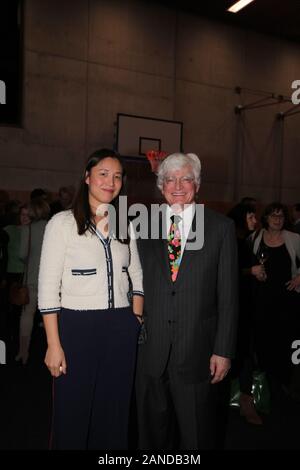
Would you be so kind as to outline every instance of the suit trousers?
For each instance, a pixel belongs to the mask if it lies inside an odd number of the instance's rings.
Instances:
[[[172,363],[172,355],[171,353],[167,366],[161,377],[153,377],[144,373],[142,367],[138,368],[136,380],[137,409],[138,417],[139,450],[176,450],[181,449],[192,450],[213,449],[215,444],[216,399],[215,386],[210,384],[210,379],[197,383],[187,383],[181,375],[176,371],[176,365]]]

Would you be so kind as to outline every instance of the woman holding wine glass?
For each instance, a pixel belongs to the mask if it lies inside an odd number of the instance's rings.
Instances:
[[[278,384],[289,386],[292,369],[291,355],[292,351],[291,346],[293,340],[299,338],[300,328],[299,313],[300,271],[299,267],[300,257],[300,236],[288,230],[288,210],[283,204],[274,202],[266,207],[262,216],[262,229],[252,237],[253,241],[253,252],[263,269],[256,277],[254,292],[255,327],[258,358],[260,366],[267,374],[272,394],[272,385],[278,390]]]

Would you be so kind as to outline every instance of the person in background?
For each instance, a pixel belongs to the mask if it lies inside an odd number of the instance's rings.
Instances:
[[[7,342],[7,314],[6,283],[6,279],[7,261],[8,257],[7,248],[9,237],[5,230],[0,226],[0,340]]]
[[[252,235],[253,253],[257,261],[262,264],[265,272],[256,276],[254,294],[255,310],[255,334],[257,351],[260,368],[266,372],[271,390],[271,397],[278,393],[281,384],[284,388],[289,388],[293,367],[291,356],[291,347],[293,340],[299,339],[299,309],[300,275],[299,263],[300,257],[300,235],[286,229],[289,225],[289,217],[287,207],[279,202],[274,202],[266,207],[262,215],[262,230]]]
[[[255,408],[252,394],[253,374],[255,367],[255,362],[254,339],[253,340],[254,328],[253,306],[252,299],[252,276],[264,275],[264,269],[262,265],[258,264],[253,266],[253,261],[251,249],[248,237],[255,229],[257,222],[253,204],[239,203],[230,210],[228,215],[235,223],[238,248],[239,274],[239,317],[237,335],[237,349],[232,369],[232,377],[238,377],[240,386],[240,412],[250,424],[261,425],[262,420]]]
[[[294,369],[292,373],[291,383],[289,388],[289,392],[292,397],[298,401],[300,401],[300,367],[298,366],[299,367],[294,367]],[[292,211],[293,225],[292,230],[296,233],[300,235],[300,203],[295,203],[292,209]],[[300,295],[299,298],[298,308],[300,311]],[[300,261],[298,258],[298,269],[300,266]],[[300,338],[300,328],[298,328],[299,333],[298,337]]]
[[[44,199],[47,203],[48,201],[48,192],[41,188],[36,188],[32,190],[30,194],[30,201],[34,200],[35,199]]]
[[[6,314],[5,329],[7,337],[7,358],[8,362],[13,362],[19,346],[19,326],[22,307],[14,304],[14,300],[11,295],[11,291],[14,285],[22,282],[24,270],[24,263],[19,257],[21,239],[21,221],[20,217],[21,205],[20,201],[12,200],[7,205],[5,211],[5,219],[7,224],[4,229],[9,238],[7,248],[7,262],[6,285],[6,303],[5,310]],[[22,222],[24,222],[23,217]]]
[[[73,186],[67,186],[69,187],[64,186],[59,188],[59,196],[58,200],[53,202],[50,204],[51,210],[51,217],[55,214],[61,211],[71,209],[74,197],[75,190]]]
[[[123,187],[125,175],[120,157],[112,150],[102,148],[91,155],[86,164],[72,210],[64,211],[54,215],[47,225],[42,252],[39,279],[39,308],[43,316],[48,345],[45,362],[54,379],[54,418],[52,446],[57,449],[128,449],[128,422],[134,376],[137,344],[143,310],[143,294],[142,273],[135,239],[128,236],[128,225],[124,234],[119,225],[119,195]],[[110,208],[116,211],[116,226],[110,216]],[[128,290],[131,281],[133,291]]]
[[[22,204],[20,208],[20,225],[22,226],[27,225],[31,223],[31,220],[29,214],[29,209],[28,204]]]
[[[252,206],[254,214],[255,212],[256,214],[257,199],[253,197],[243,197],[240,202],[239,204],[244,204],[248,206]]]
[[[48,203],[42,198],[33,198],[28,206],[28,213],[31,223],[21,227],[21,238],[19,254],[20,259],[24,261],[24,281],[28,287],[29,293],[29,303],[22,308],[20,323],[19,342],[19,348],[15,360],[21,361],[24,366],[27,363],[29,355],[29,350],[34,319],[37,307],[37,297],[38,275],[42,243],[45,229],[47,222],[50,210]],[[26,213],[23,213],[23,217],[26,218]]]

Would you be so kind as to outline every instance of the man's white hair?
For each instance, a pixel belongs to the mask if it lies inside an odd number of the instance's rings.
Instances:
[[[171,172],[178,170],[187,165],[191,167],[194,175],[195,181],[196,186],[199,188],[201,180],[201,163],[199,157],[193,153],[189,153],[185,154],[180,152],[171,154],[163,160],[159,167],[157,175],[157,187],[162,191],[164,178]]]

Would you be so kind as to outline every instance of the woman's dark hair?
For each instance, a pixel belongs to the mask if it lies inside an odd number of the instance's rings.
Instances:
[[[20,223],[20,212],[21,202],[18,200],[9,200],[5,206],[5,225],[19,225]]]
[[[44,189],[40,188],[35,188],[35,189],[31,191],[30,196],[30,200],[33,200],[37,198],[42,198],[47,201],[48,197],[47,193]]]
[[[298,212],[300,212],[300,203],[295,203],[297,204],[294,204],[293,208]]]
[[[236,205],[228,212],[227,216],[233,220],[238,231],[242,231],[246,233],[249,232],[247,222],[247,214],[255,213],[255,208],[252,204],[240,203]]]
[[[261,217],[261,223],[263,228],[268,229],[269,225],[267,220],[268,216],[269,216],[275,212],[283,211],[282,212],[284,217],[283,229],[288,229],[290,225],[289,218],[289,213],[286,205],[283,204],[279,202],[273,202],[265,207]]]
[[[239,204],[250,205],[253,207],[252,213],[256,213],[256,210],[257,202],[256,198],[252,197],[243,197],[240,202]]]
[[[129,237],[128,233],[121,236],[119,228],[119,196],[126,193],[124,188],[126,176],[123,164],[121,158],[118,153],[110,149],[102,148],[104,149],[97,150],[90,155],[86,163],[74,201],[72,210],[76,221],[79,235],[83,235],[87,231],[94,233],[92,229],[92,220],[91,222],[92,215],[89,203],[89,195],[88,186],[86,182],[86,174],[102,160],[109,157],[118,160],[122,168],[122,187],[119,195],[110,204],[115,207],[116,214],[116,236],[119,241],[123,243],[129,243]]]

